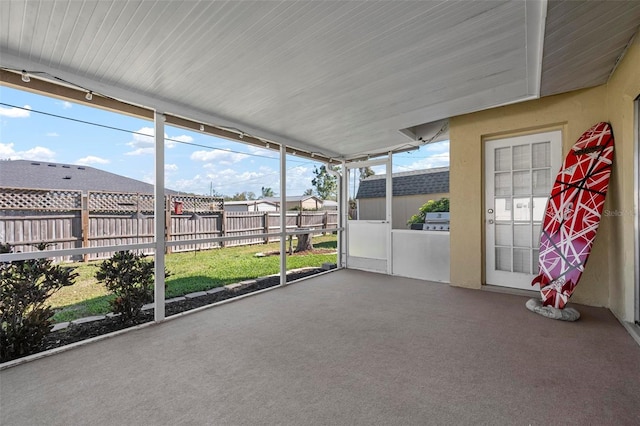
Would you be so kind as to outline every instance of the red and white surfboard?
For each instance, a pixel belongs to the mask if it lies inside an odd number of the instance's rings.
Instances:
[[[573,146],[567,155],[557,176],[549,199],[547,203],[540,237],[539,274],[533,281],[532,285],[539,283],[543,305],[563,309],[579,281],[590,253],[599,225],[608,187],[613,159],[614,141],[611,126],[602,121],[586,131]]]

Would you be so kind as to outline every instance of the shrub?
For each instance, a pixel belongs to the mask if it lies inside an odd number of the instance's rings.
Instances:
[[[123,321],[131,322],[140,315],[143,305],[153,301],[154,279],[154,262],[146,260],[144,255],[133,253],[129,251],[121,251],[115,253],[112,257],[102,262],[96,274],[96,278],[103,283],[110,292],[116,296],[110,303],[114,313],[120,314]],[[165,276],[170,275],[165,272]]]
[[[449,198],[442,198],[439,200],[430,200],[426,203],[421,206],[419,210],[419,213],[412,216],[407,223],[407,225],[418,223],[424,223],[427,212],[449,212]]]
[[[63,287],[72,285],[78,275],[73,268],[54,265],[50,259],[36,259],[0,264],[0,361],[4,362],[27,355],[36,351],[40,346],[44,337],[51,331],[54,312],[50,305],[46,303],[48,298]],[[0,253],[11,253],[12,247],[8,244],[0,244]],[[38,249],[43,250],[47,245],[39,245]]]

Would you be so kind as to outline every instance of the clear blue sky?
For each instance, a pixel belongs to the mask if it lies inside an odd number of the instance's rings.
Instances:
[[[152,122],[14,89],[0,86],[0,103],[22,107],[23,109],[0,104],[0,159],[24,159],[86,165],[151,183],[153,182],[153,139],[147,135],[152,135],[153,127]],[[178,128],[167,126],[165,131],[167,139],[165,154],[165,182],[167,187],[175,190],[209,195],[211,189],[226,196],[249,190],[260,196],[261,187],[271,187],[277,195],[279,188],[279,163],[277,151],[265,150]],[[418,151],[393,155],[394,172],[408,171],[449,165],[449,143],[447,141],[424,146]],[[322,164],[294,156],[287,156],[287,195],[299,195],[312,186],[313,168]],[[38,111],[125,130],[120,131],[72,121],[42,114]]]

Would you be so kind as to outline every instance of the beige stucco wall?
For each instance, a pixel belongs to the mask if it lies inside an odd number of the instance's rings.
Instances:
[[[322,206],[322,202],[313,198],[310,198],[303,201],[302,203],[298,201],[289,201],[286,203],[287,207],[287,210],[299,209],[302,207],[303,210],[309,210],[320,209]]]
[[[610,239],[609,250],[609,290],[609,306],[618,317],[628,321],[634,321],[634,265],[639,254],[634,252],[634,220],[637,213],[634,197],[634,150],[636,130],[634,124],[634,101],[640,94],[640,37],[636,37],[635,42],[628,51],[608,83],[606,103],[609,114],[609,120],[613,127],[616,146],[616,154],[610,187],[609,208],[622,215],[604,216],[609,224]]]
[[[483,141],[495,138],[560,129],[563,137],[563,156],[584,131],[599,121],[608,121],[612,123],[616,140],[616,150],[611,189],[604,209],[633,212],[633,100],[640,92],[640,46],[637,40],[631,47],[608,84],[592,88],[452,118],[450,122],[451,277],[452,285],[479,289],[484,280],[483,163]],[[633,213],[622,217],[604,216],[586,271],[571,301],[577,303],[610,307],[624,320],[633,320]]]
[[[449,193],[436,193],[434,194],[424,194],[408,196],[399,196],[393,197],[392,204],[392,229],[408,229],[407,222],[413,214],[417,214],[421,206],[430,200],[439,200],[445,197],[449,197]],[[386,216],[385,211],[385,198],[372,198],[368,199],[362,199],[358,200],[360,208],[359,217],[360,220],[384,220]]]

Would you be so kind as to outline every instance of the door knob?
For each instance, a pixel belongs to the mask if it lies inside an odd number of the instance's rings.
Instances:
[[[489,209],[486,211],[490,214],[493,214],[494,210],[490,208],[491,209]]]

